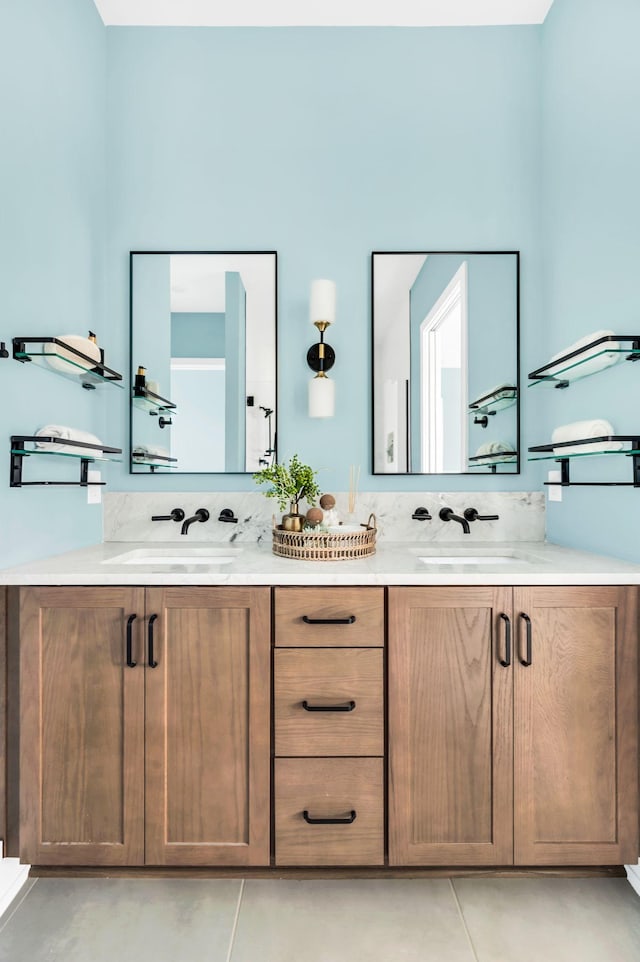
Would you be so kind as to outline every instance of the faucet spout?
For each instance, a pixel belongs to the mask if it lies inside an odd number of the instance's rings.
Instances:
[[[196,522],[205,522],[209,519],[210,515],[208,510],[200,507],[192,517],[185,519],[182,525],[181,532],[182,535],[187,535],[189,530],[190,525]]]
[[[470,534],[470,526],[468,520],[465,518],[454,514],[453,509],[445,507],[440,510],[439,515],[440,519],[445,522],[454,521],[458,522],[462,527],[464,534]]]

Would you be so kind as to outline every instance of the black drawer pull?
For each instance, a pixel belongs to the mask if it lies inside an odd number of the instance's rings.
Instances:
[[[131,668],[135,668],[137,664],[132,658],[132,632],[133,622],[137,619],[137,614],[131,614],[127,620],[126,631],[126,665]]]
[[[346,625],[356,623],[356,615],[351,615],[345,618],[329,619],[313,619],[305,615],[301,618],[305,624],[312,625]]]
[[[151,668],[155,668],[158,666],[158,662],[154,660],[154,624],[158,617],[157,613],[150,616],[148,624],[148,666]]]
[[[352,712],[356,707],[356,702],[352,700],[344,704],[328,706],[316,706],[310,705],[305,699],[302,703],[302,708],[308,712]]]
[[[308,810],[303,810],[303,819],[309,824],[350,824],[354,822],[356,818],[356,810],[351,810],[350,815],[342,818],[312,818],[310,815]]]
[[[520,658],[520,662],[522,666],[527,667],[531,666],[532,662],[532,625],[530,617],[524,613],[520,613],[519,618],[526,623],[526,658],[524,659]]]
[[[505,655],[504,659],[500,658],[498,659],[501,666],[508,667],[511,665],[511,620],[505,613],[501,613],[499,618],[503,621],[505,628]]]

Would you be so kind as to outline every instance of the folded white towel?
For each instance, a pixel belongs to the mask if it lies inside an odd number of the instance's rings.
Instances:
[[[37,437],[53,437],[82,442],[87,444],[102,445],[101,439],[92,434],[82,430],[60,425],[47,425],[35,432]],[[41,450],[48,450],[60,453],[82,454],[83,450],[73,445],[36,441],[35,448]],[[100,449],[89,452],[87,456],[101,456],[104,452]]]
[[[561,379],[571,381],[590,375],[617,363],[625,357],[623,353],[611,353],[622,348],[621,342],[611,341],[602,343],[563,364],[550,368],[546,373],[551,376],[562,370]],[[604,336],[611,336],[615,333],[610,330],[599,330],[586,335],[567,347],[552,356],[552,361],[571,353],[592,342]],[[561,369],[569,366],[568,370]]]
[[[612,424],[604,419],[593,419],[574,422],[557,427],[552,433],[552,444],[556,445],[563,442],[610,436],[615,433]],[[553,451],[557,454],[569,454],[580,453],[585,454],[606,451],[617,451],[624,450],[627,446],[627,442],[611,441],[579,445],[569,445],[565,447],[554,447]]]
[[[476,457],[495,457],[501,454],[515,454],[515,449],[511,443],[504,441],[494,441],[483,444],[476,450]]]

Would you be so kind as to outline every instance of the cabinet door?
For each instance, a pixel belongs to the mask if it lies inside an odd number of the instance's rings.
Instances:
[[[542,587],[514,589],[514,612],[518,625],[518,652],[514,659],[515,711],[515,864],[619,864],[638,860],[637,817],[637,589],[613,587]],[[527,661],[527,616],[530,620],[530,666],[522,663]]]
[[[511,616],[511,588],[424,588],[390,588],[389,593],[389,862],[394,865],[496,865],[512,863],[512,666],[503,667],[507,623],[500,615]]]
[[[147,624],[154,615],[154,667],[146,666],[146,863],[160,865],[266,865],[270,859],[270,590],[266,588],[184,588],[148,589],[146,597]]]
[[[144,673],[140,629],[144,613],[144,591],[134,588],[45,587],[20,590],[20,856],[23,861],[43,865],[134,865],[143,863],[144,751],[143,743]],[[137,615],[131,626],[134,669],[126,665],[126,634],[129,615]]]

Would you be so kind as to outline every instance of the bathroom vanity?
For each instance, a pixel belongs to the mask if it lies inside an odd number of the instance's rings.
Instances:
[[[546,545],[383,545],[370,560],[341,564],[302,564],[274,558],[266,546],[199,546],[209,561],[176,563],[176,545],[145,546],[109,543],[1,573],[9,601],[9,852],[36,866],[385,867],[605,866],[638,860],[637,566]]]

